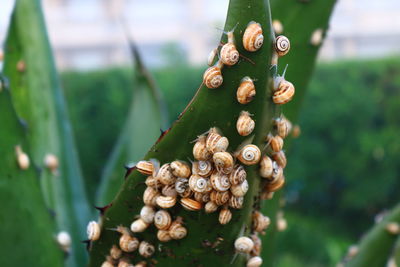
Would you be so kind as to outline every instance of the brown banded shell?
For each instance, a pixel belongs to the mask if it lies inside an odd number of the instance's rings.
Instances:
[[[386,231],[387,231],[391,234],[396,235],[400,234],[400,224],[396,222],[391,222],[387,223],[385,227]]]
[[[229,206],[235,209],[241,209],[243,207],[243,203],[244,199],[243,197],[237,197],[233,195],[232,195],[229,200]]]
[[[246,111],[242,111],[237,121],[236,128],[240,136],[247,136],[252,133],[255,127],[255,123],[253,119],[250,117],[250,113]]]
[[[215,172],[211,175],[210,180],[211,184],[214,190],[222,192],[229,190],[229,189],[231,186],[229,179],[230,178],[226,175],[218,172]]]
[[[160,207],[165,209],[173,207],[176,203],[177,199],[176,197],[166,196],[158,196],[156,200],[156,204]]]
[[[282,137],[282,138],[286,138],[288,135],[292,127],[291,123],[285,118],[283,117],[279,117],[281,118],[277,118],[275,121],[276,126],[278,135]]]
[[[224,208],[220,211],[219,216],[219,220],[220,224],[224,225],[228,223],[229,223],[232,218],[232,214],[230,210],[228,208]]]
[[[139,246],[139,254],[144,257],[147,258],[151,257],[155,251],[155,247],[149,243],[145,241],[142,241]]]
[[[197,211],[201,209],[203,204],[193,199],[189,198],[182,198],[180,201],[181,205],[187,210],[192,211]]]
[[[221,86],[223,82],[223,78],[222,74],[221,69],[218,65],[210,67],[205,71],[205,72],[203,76],[203,82],[208,88],[213,89],[217,88]]]
[[[145,175],[152,175],[155,169],[153,163],[150,161],[140,161],[138,162],[137,162],[136,166],[135,166],[137,170],[141,173]]]
[[[259,173],[262,178],[267,178],[267,179],[271,178],[271,177],[273,173],[273,162],[271,158],[265,155],[264,155],[261,160],[260,163],[260,168]]]
[[[250,254],[252,255],[250,256],[259,256],[261,253],[262,246],[262,242],[258,235],[256,234],[252,234],[250,237],[252,240],[254,244],[253,248]]]
[[[171,164],[167,163],[163,165],[162,165],[158,171],[156,175],[156,179],[161,183],[165,185],[167,185],[174,184],[176,180],[176,177],[172,174],[170,165]]]
[[[272,165],[273,169],[272,171],[271,182],[274,182],[279,179],[283,176],[283,168],[279,166],[276,162],[277,161],[273,161]]]
[[[274,46],[275,48],[275,50],[280,57],[285,55],[289,52],[290,48],[290,43],[289,39],[286,36],[280,35],[276,37]]]
[[[251,257],[247,262],[246,267],[259,267],[261,266],[263,262],[262,258],[258,256],[253,256],[255,257]]]
[[[161,230],[165,230],[168,229],[171,224],[172,220],[170,215],[167,211],[163,210],[160,210],[156,212],[154,219],[154,224],[157,228]]]
[[[125,233],[123,234],[122,234],[119,240],[119,245],[122,251],[123,250],[125,252],[132,252],[136,250],[138,248],[139,244],[139,240],[135,237],[131,236],[129,233]]]
[[[266,184],[263,190],[266,191],[270,192],[274,192],[280,189],[284,186],[285,182],[285,178],[284,175],[281,175],[279,178],[272,182]]]
[[[213,170],[213,164],[209,161],[197,161],[192,163],[192,170],[193,174],[196,174],[201,176],[206,177],[210,176]]]
[[[247,104],[251,102],[256,94],[256,91],[255,86],[253,81],[250,77],[246,76],[241,81],[239,86],[237,90],[237,101],[241,104]]]
[[[148,205],[144,205],[146,206],[143,206],[140,212],[140,216],[144,222],[148,223],[148,224],[152,223],[154,219],[155,211],[153,207]]]
[[[156,181],[158,180],[152,176],[148,176],[146,179],[145,183],[148,187],[159,188],[161,185],[162,187],[162,184]]]
[[[114,244],[110,250],[110,255],[113,259],[118,260],[122,255],[122,251],[115,245]]]
[[[143,195],[143,203],[144,201],[145,205],[154,206],[156,205],[156,200],[159,195],[161,195],[155,189],[151,187],[147,187],[144,192]]]
[[[181,223],[177,222],[173,222],[170,227],[169,229],[169,233],[172,239],[178,240],[184,238],[187,234],[187,230]]]
[[[243,236],[236,239],[234,245],[237,252],[244,253],[248,254],[252,250],[254,246],[254,242],[248,237]]]
[[[167,242],[171,240],[172,239],[170,235],[168,230],[158,230],[157,235],[158,240],[162,242]]]
[[[189,181],[188,179],[184,178],[177,178],[176,182],[175,183],[175,189],[177,193],[181,194],[185,192],[189,187],[188,181]]]
[[[234,164],[234,160],[231,154],[227,152],[217,152],[213,154],[213,158],[214,164],[217,170],[222,173],[225,174],[229,174],[232,172]]]
[[[193,197],[191,196],[195,193],[189,188],[191,187],[187,187],[185,191],[182,193],[178,195],[181,196],[183,198],[188,198]]]
[[[186,162],[177,160],[175,161],[173,161],[170,165],[171,170],[173,175],[177,177],[187,178],[191,175],[191,171],[190,167]]]
[[[208,178],[206,178],[196,175],[191,175],[191,176],[189,179],[189,185],[190,189],[194,191],[194,192],[203,193],[211,191],[212,188],[210,182]]]
[[[226,43],[226,44],[222,46],[220,53],[221,61],[226,65],[230,66],[234,65],[238,62],[239,58],[239,53],[233,43]]]
[[[279,85],[278,89],[274,92],[273,96],[272,96],[274,103],[279,105],[287,103],[292,99],[295,93],[295,88],[294,86],[291,82],[284,80],[280,82]]]
[[[243,35],[243,46],[247,51],[254,52],[261,48],[262,44],[263,46],[264,37],[262,33],[262,29],[260,24],[253,21],[251,21],[248,25]]]
[[[210,194],[210,198],[216,205],[220,206],[225,204],[229,201],[230,195],[229,191],[221,192],[216,191],[212,191]]]
[[[212,154],[207,148],[206,143],[206,136],[200,136],[197,140],[193,148],[193,155],[196,160],[202,161],[206,161],[211,158]]]
[[[218,52],[218,50],[219,49],[215,48],[209,53],[207,60],[207,64],[208,66],[212,66],[213,64],[213,62]]]
[[[210,213],[214,212],[218,209],[218,205],[214,202],[212,201],[210,201],[206,203],[205,207],[205,211],[206,213]]]
[[[287,164],[287,161],[284,151],[280,150],[282,151],[277,152],[272,155],[272,157],[277,163],[280,167],[285,168]]]
[[[209,151],[213,153],[220,152],[225,152],[229,145],[229,142],[227,138],[220,135],[215,128],[212,128],[209,133],[206,140],[206,146]]]
[[[163,186],[163,187],[161,191],[162,195],[170,197],[175,197],[177,196],[177,192],[175,188],[176,181],[175,184],[167,185]]]
[[[253,214],[253,230],[260,233],[264,231],[269,225],[270,223],[270,219],[268,216],[264,216],[263,214],[258,211],[255,211]]]
[[[251,144],[244,146],[239,152],[237,156],[237,157],[243,164],[248,165],[253,165],[258,163],[261,157],[261,152],[259,148],[256,145]]]
[[[206,202],[210,201],[210,193],[201,193],[195,192],[194,195],[194,199],[199,202],[204,203],[208,203]]]
[[[232,185],[230,189],[231,192],[234,196],[239,197],[243,197],[247,192],[249,188],[249,186],[247,180],[246,180],[240,184],[236,185]]]
[[[144,221],[144,220],[140,218],[136,220],[131,224],[130,228],[133,233],[142,232],[146,230],[148,228],[149,224]]]
[[[95,241],[99,239],[101,231],[100,227],[98,223],[94,221],[90,221],[87,226],[87,236],[90,241]]]
[[[282,138],[278,135],[274,136],[270,135],[268,135],[267,140],[268,141],[271,148],[274,152],[278,152],[282,150],[284,142]]]
[[[236,165],[233,170],[229,177],[230,183],[233,185],[241,184],[245,179],[246,181],[247,174],[243,166],[239,165]]]

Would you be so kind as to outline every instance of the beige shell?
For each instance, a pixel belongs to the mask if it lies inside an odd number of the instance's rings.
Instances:
[[[261,152],[259,148],[256,145],[250,144],[245,146],[238,152],[237,157],[243,164],[248,165],[253,165],[258,163],[261,157]]]
[[[285,55],[289,52],[290,48],[290,43],[289,39],[286,36],[280,35],[276,37],[274,47],[276,52],[280,57]]]
[[[226,43],[226,44],[222,46],[220,53],[221,60],[223,64],[230,66],[234,65],[238,62],[239,58],[239,53],[233,43]]]
[[[172,220],[170,215],[167,211],[163,210],[160,210],[156,212],[154,219],[154,224],[157,228],[161,230],[165,230],[168,229],[171,224]]]
[[[162,195],[170,197],[176,197],[178,193],[177,192],[175,188],[176,181],[174,184],[168,185],[164,185],[161,191]]]
[[[237,252],[244,253],[250,253],[254,246],[254,244],[253,240],[248,237],[243,236],[236,239],[234,245]]]
[[[149,243],[145,241],[142,241],[139,246],[139,254],[142,256],[146,258],[149,258],[155,251],[155,247]]]
[[[272,22],[272,26],[274,30],[275,34],[278,34],[279,35],[283,33],[283,27],[282,23],[278,20],[273,20]]]
[[[240,184],[246,180],[247,174],[243,166],[241,165],[236,165],[233,170],[229,177],[230,182],[233,186],[234,185]]]
[[[210,182],[208,178],[206,178],[196,175],[191,175],[191,176],[189,179],[189,188],[195,192],[202,193],[210,192],[212,188]]]
[[[257,256],[250,258],[247,262],[246,267],[258,267],[262,265],[262,261],[263,262],[261,257]]]
[[[114,244],[110,250],[110,255],[113,259],[118,260],[122,255],[122,251],[115,245]]]
[[[160,195],[158,191],[151,187],[147,187],[144,192],[143,195],[143,203],[144,201],[145,205],[154,206],[156,205],[156,200],[159,195]]]
[[[284,186],[285,182],[285,178],[284,175],[281,175],[280,177],[272,182],[266,184],[263,190],[269,192],[274,192],[280,189]]]
[[[262,246],[262,241],[259,237],[258,234],[252,234],[250,237],[252,240],[254,244],[253,248],[250,254],[252,255],[250,256],[259,256],[261,254]]]
[[[154,219],[155,211],[153,207],[151,206],[146,205],[144,206],[143,206],[140,212],[140,216],[144,222],[148,223],[148,224],[152,223]]]
[[[56,238],[57,242],[63,250],[63,251],[68,252],[70,251],[71,245],[71,237],[69,233],[65,231],[61,231],[57,234]]]
[[[114,264],[110,261],[112,261],[111,256],[110,259],[103,262],[101,266],[102,267],[114,267]]]
[[[211,184],[214,190],[222,192],[229,190],[231,186],[229,179],[230,178],[226,175],[218,172],[215,172],[211,175],[210,180]]]
[[[241,209],[243,207],[243,203],[244,199],[243,197],[235,197],[237,196],[232,195],[229,200],[229,207],[231,207],[235,209]]]
[[[390,222],[386,224],[385,229],[391,234],[396,235],[400,234],[400,224],[395,222]]]
[[[263,214],[258,211],[255,211],[253,214],[253,230],[260,233],[264,231],[270,224],[270,219],[268,216],[264,216]]]
[[[169,163],[165,163],[167,164],[162,165],[158,171],[156,175],[156,179],[161,183],[165,185],[175,184],[176,178],[172,173],[171,168]]]
[[[165,209],[173,207],[176,203],[177,199],[176,197],[166,196],[158,196],[156,200],[156,204],[160,207]]]
[[[196,160],[202,161],[206,161],[211,158],[212,155],[210,151],[207,149],[206,144],[206,136],[200,136],[197,140],[193,148],[193,155]]]
[[[120,260],[117,267],[133,267],[135,266],[131,264],[129,260],[129,259],[124,258]]]
[[[277,130],[278,135],[282,137],[282,138],[286,138],[291,130],[292,126],[289,120],[284,117],[280,117],[275,120],[275,123]]]
[[[158,180],[152,176],[148,176],[145,181],[145,184],[149,187],[158,188],[162,186],[162,184],[156,181]]]
[[[93,221],[90,221],[87,226],[87,236],[90,241],[95,241],[99,239],[101,232],[100,226],[97,222]]]
[[[138,162],[137,162],[136,166],[135,166],[137,170],[141,173],[145,175],[152,175],[155,169],[153,163],[150,161],[140,161]]]
[[[17,160],[18,165],[20,169],[25,170],[29,168],[30,164],[30,160],[28,156],[25,152],[23,152],[21,147],[20,146],[16,146],[15,149]]]
[[[136,220],[131,224],[130,228],[133,233],[142,232],[146,230],[149,225],[149,224],[144,221],[144,220],[140,218]]]
[[[285,218],[281,217],[277,219],[276,226],[278,231],[281,232],[285,231],[287,228],[287,220]]]
[[[181,205],[187,210],[192,211],[197,211],[202,209],[202,203],[199,202],[190,198],[182,198],[180,201]]]
[[[310,40],[310,44],[314,46],[318,46],[322,43],[323,39],[323,35],[324,31],[322,28],[317,28],[319,29],[314,30],[311,36]]]
[[[231,154],[227,152],[217,152],[213,154],[213,158],[214,164],[217,170],[222,173],[225,174],[229,174],[232,172],[234,164],[234,160]]]
[[[210,194],[210,198],[216,205],[220,206],[226,204],[229,200],[230,196],[230,192],[228,191],[222,192],[216,191],[212,191]]]
[[[55,154],[46,154],[44,158],[44,164],[50,171],[54,172],[58,169],[59,165],[59,162],[57,156],[53,155]]]
[[[195,192],[194,195],[194,199],[199,202],[204,203],[208,203],[206,202],[210,201],[210,193],[201,193]]]
[[[240,184],[236,185],[232,185],[230,189],[231,192],[234,196],[239,197],[243,197],[247,192],[249,188],[249,186],[247,180],[245,180]]]
[[[294,125],[293,128],[292,132],[292,136],[293,138],[297,138],[299,137],[301,133],[301,129],[299,125]]]
[[[208,88],[213,89],[217,88],[221,86],[223,82],[223,78],[222,74],[221,69],[218,65],[218,62],[216,66],[209,67],[204,73],[203,78],[203,82]]]
[[[278,135],[274,136],[270,135],[267,137],[267,141],[268,141],[271,148],[274,152],[278,152],[282,150],[284,143],[283,138]]]
[[[255,127],[255,121],[251,118],[250,113],[246,111],[242,111],[237,121],[236,128],[240,136],[247,136],[252,133]]]
[[[273,96],[272,96],[274,103],[279,105],[287,103],[292,99],[295,93],[295,88],[293,84],[288,81],[284,80],[280,82],[279,85],[278,89],[274,92]]]
[[[258,50],[263,45],[264,37],[262,33],[262,29],[260,24],[253,21],[248,24],[248,25],[243,35],[243,46],[247,51],[254,52]]]
[[[272,183],[276,181],[282,177],[283,175],[283,168],[279,166],[276,162],[277,161],[273,161],[272,166],[273,167],[272,174],[270,178]]]
[[[213,62],[218,52],[218,50],[219,49],[215,48],[209,53],[207,60],[207,64],[208,66],[212,66],[213,64]]]
[[[246,76],[241,81],[239,86],[237,90],[237,101],[241,104],[247,104],[251,102],[256,94],[256,91],[255,86],[253,81],[250,77]]]
[[[129,233],[126,233],[122,234],[119,240],[119,245],[122,251],[123,250],[125,252],[131,252],[136,251],[139,245],[139,240],[135,237],[131,236]]]
[[[168,230],[158,230],[157,235],[158,240],[162,242],[167,242],[173,239],[171,237]]]
[[[184,238],[187,234],[187,229],[178,222],[173,222],[169,229],[169,233],[172,239],[178,240]]]
[[[206,146],[209,151],[213,153],[220,152],[225,152],[229,145],[229,142],[227,138],[220,135],[216,129],[215,128],[211,128],[206,140]]]
[[[260,163],[260,168],[259,173],[262,178],[265,178],[270,179],[273,173],[273,162],[271,158],[265,155],[264,155],[261,160]]]
[[[272,155],[272,157],[277,163],[280,167],[285,168],[287,164],[287,161],[284,151],[280,150],[282,151],[277,152]]]
[[[228,223],[229,223],[232,218],[232,214],[230,210],[228,208],[224,208],[220,211],[219,216],[219,220],[220,224],[224,225]]]
[[[205,208],[205,212],[207,213],[211,213],[215,212],[218,208],[218,206],[215,202],[211,201],[210,201],[206,203]]]
[[[184,198],[188,198],[193,197],[191,196],[195,193],[189,188],[191,187],[187,187],[183,193],[179,194],[180,197]]]
[[[209,161],[194,161],[192,165],[192,170],[193,174],[196,174],[201,176],[206,177],[210,176],[213,170],[213,164]]]
[[[171,161],[170,167],[173,175],[177,177],[187,178],[191,175],[191,171],[190,167],[187,162],[177,160],[172,162]]]
[[[182,194],[189,188],[189,184],[188,182],[189,180],[185,178],[177,178],[176,182],[175,183],[175,189],[177,193]]]

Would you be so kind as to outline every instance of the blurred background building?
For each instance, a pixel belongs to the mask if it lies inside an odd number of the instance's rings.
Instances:
[[[132,0],[43,0],[44,7],[50,38],[53,45],[58,67],[62,69],[89,69],[105,67],[111,65],[127,64],[130,59],[125,32],[129,31],[131,35],[137,42],[148,65],[156,67],[161,65],[165,58],[166,51],[184,53],[191,64],[204,64],[208,54],[218,41],[221,32],[216,28],[222,28],[224,23],[228,0],[219,1],[207,0],[150,0],[146,1]],[[358,57],[379,57],[400,53],[400,1],[396,0],[366,1],[362,0],[339,0],[334,12],[328,37],[320,54],[320,60],[333,60]],[[14,0],[1,0],[0,9],[0,42],[4,40],[10,13]]]

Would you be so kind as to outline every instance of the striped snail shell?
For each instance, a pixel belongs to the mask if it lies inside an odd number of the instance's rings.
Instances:
[[[210,198],[216,205],[220,206],[226,204],[229,200],[230,196],[230,192],[228,191],[221,192],[217,191],[212,191],[210,194]]]
[[[201,209],[202,207],[202,203],[199,202],[190,198],[182,198],[180,201],[181,205],[187,210],[192,211],[197,211]]]
[[[242,197],[237,197],[233,195],[232,195],[229,200],[229,206],[235,209],[241,209],[243,205],[244,198]]]
[[[310,40],[311,45],[315,46],[319,46],[322,42],[323,40],[323,36],[324,30],[321,28],[317,28],[312,34]]]
[[[250,113],[246,111],[242,111],[237,121],[236,128],[240,136],[247,136],[252,133],[255,127],[255,121],[250,117]]]
[[[295,88],[293,84],[288,81],[284,80],[280,82],[279,85],[278,89],[274,92],[273,96],[272,96],[274,103],[279,105],[287,103],[292,99],[295,93]]]
[[[172,173],[174,176],[179,177],[188,178],[191,174],[191,170],[189,166],[186,162],[177,160],[171,163],[170,166]]]
[[[228,208],[224,208],[220,211],[219,216],[219,220],[220,224],[224,225],[228,223],[229,223],[232,218],[232,214],[230,210]]]
[[[246,181],[247,174],[243,166],[241,165],[236,165],[233,170],[229,177],[230,182],[232,185],[236,185],[242,183],[245,179]]]
[[[233,43],[229,43],[229,42],[222,46],[220,54],[221,60],[223,64],[230,66],[234,65],[238,62],[239,58],[239,53],[236,48],[236,47]]]
[[[215,128],[211,128],[207,137],[206,142],[206,146],[209,151],[213,153],[220,152],[225,152],[229,145],[229,142],[227,138],[222,136],[219,134],[217,129]]]
[[[206,202],[210,201],[210,193],[201,193],[195,192],[194,195],[194,199],[199,202],[202,203],[208,203]]]
[[[177,178],[177,179],[175,183],[175,189],[177,193],[181,194],[185,192],[189,186],[188,182],[189,180],[185,178]]]
[[[144,220],[140,218],[136,220],[131,224],[130,228],[133,233],[142,232],[146,230],[149,225],[149,224],[144,221]]]
[[[218,50],[219,49],[215,48],[209,53],[207,60],[207,64],[208,66],[212,66],[213,64],[213,62],[218,52]]]
[[[171,240],[172,239],[170,235],[168,230],[158,230],[157,235],[158,240],[162,242],[167,242]]]
[[[289,120],[284,117],[279,117],[281,118],[277,118],[275,121],[276,126],[278,135],[282,137],[282,138],[286,138],[291,130],[292,126]]]
[[[161,183],[165,185],[169,185],[175,183],[176,179],[176,177],[172,174],[170,165],[171,164],[167,163],[163,165],[162,165],[158,171],[156,175],[156,179]]]
[[[197,140],[193,148],[193,155],[196,160],[202,161],[206,161],[211,158],[212,155],[210,151],[207,149],[206,144],[206,136],[200,136]]]
[[[157,228],[161,230],[165,230],[168,229],[171,224],[172,220],[170,215],[167,211],[163,210],[160,210],[156,212],[154,219],[154,224]]]
[[[155,211],[153,207],[148,205],[144,205],[146,206],[143,206],[140,212],[140,216],[144,222],[148,223],[148,224],[152,223],[154,219]]]
[[[243,236],[236,239],[234,245],[237,252],[244,253],[250,253],[254,246],[254,242],[248,237]]]
[[[264,188],[263,191],[274,192],[278,191],[280,189],[284,186],[285,182],[285,178],[284,175],[281,175],[280,177],[272,182],[267,183]]]
[[[252,234],[250,237],[252,240],[254,244],[253,248],[250,254],[252,255],[250,256],[259,256],[261,253],[262,245],[262,241],[259,237],[258,234]]]
[[[242,79],[239,86],[237,90],[237,101],[241,104],[247,104],[251,102],[256,94],[256,91],[255,86],[253,80],[249,77],[247,76],[243,78]]]
[[[203,193],[211,191],[212,188],[210,182],[208,178],[206,178],[196,175],[192,175],[189,179],[189,186],[194,192]]]
[[[128,233],[123,233],[119,240],[119,245],[122,251],[123,250],[125,252],[132,252],[136,250],[138,248],[139,244],[139,240],[135,237],[132,236]]]
[[[287,164],[287,161],[284,151],[280,150],[282,151],[277,152],[272,155],[272,157],[277,163],[280,167],[285,168]]]
[[[197,161],[192,163],[192,170],[193,174],[196,174],[201,176],[206,177],[210,176],[213,170],[213,164],[209,161]]]
[[[162,184],[157,182],[157,179],[152,176],[148,176],[146,179],[145,184],[149,187],[158,188],[162,186]]]
[[[249,186],[247,180],[245,180],[240,184],[236,185],[232,185],[230,189],[231,192],[234,196],[239,197],[243,197],[247,192],[249,188]]]
[[[234,162],[233,158],[231,154],[227,152],[217,152],[213,154],[213,159],[216,169],[220,172],[224,174],[229,174],[232,172],[234,164]]]
[[[149,243],[145,241],[142,241],[139,246],[139,254],[144,257],[147,258],[151,257],[155,251],[155,247]]]
[[[274,152],[278,152],[282,150],[284,142],[282,138],[278,135],[274,136],[270,134],[269,134],[267,138],[267,142],[268,141],[271,148]]]
[[[156,204],[160,207],[165,209],[173,207],[176,203],[177,199],[176,197],[166,196],[158,196],[156,200]]]
[[[230,178],[226,175],[218,172],[215,172],[211,175],[210,180],[211,184],[214,190],[221,192],[223,192],[229,190],[231,186],[229,179]]]
[[[286,36],[280,35],[276,37],[275,41],[275,45],[274,45],[276,53],[280,56],[280,57],[285,55],[289,52],[290,48],[290,43],[289,39]]]
[[[176,221],[172,223],[168,231],[172,239],[178,240],[184,238],[187,234],[187,230],[180,222],[176,222]]]
[[[259,173],[262,178],[267,178],[267,179],[271,177],[273,172],[273,162],[271,158],[265,155],[263,156],[262,157],[260,163],[260,168]]]
[[[144,192],[143,195],[143,203],[144,201],[145,205],[154,206],[156,205],[156,200],[159,195],[160,195],[158,191],[155,189],[151,187],[147,187]]]
[[[251,21],[248,25],[244,33],[243,38],[243,44],[244,48],[248,51],[253,52],[257,51],[263,45],[264,37],[262,33],[262,29],[260,24],[253,21]]]
[[[272,166],[272,174],[270,178],[272,183],[281,178],[282,175],[283,177],[283,168],[278,165],[276,161],[273,161]]]
[[[114,244],[110,250],[110,254],[111,258],[115,259],[113,260],[118,260],[122,255],[122,251],[115,245]]]
[[[94,221],[90,221],[87,226],[87,236],[90,241],[95,241],[99,239],[101,231],[100,227],[98,223]]]
[[[256,145],[251,144],[244,146],[239,152],[237,156],[237,157],[243,164],[248,165],[253,165],[258,163],[261,157],[261,152],[259,148]]]
[[[203,76],[203,82],[209,89],[213,89],[217,88],[221,86],[223,82],[223,78],[221,70],[222,65],[223,66],[222,62],[217,62],[217,64],[213,66],[208,68],[205,72]]]
[[[260,233],[264,231],[270,224],[270,219],[268,216],[264,216],[263,214],[258,211],[255,211],[253,214],[253,230]]]
[[[183,193],[179,194],[180,197],[184,198],[188,198],[193,197],[191,196],[195,193],[189,188],[191,187],[187,187]]]
[[[255,257],[251,257],[247,262],[246,267],[257,267],[261,266],[263,262],[262,258],[258,256],[253,256]]]
[[[147,175],[152,175],[154,171],[154,166],[152,162],[150,161],[141,161],[137,162],[136,166],[135,166],[138,171],[142,174]]]
[[[163,186],[162,190],[161,191],[162,195],[170,197],[175,197],[177,196],[177,192],[175,188],[176,181],[175,184],[167,185]],[[184,177],[183,179],[185,179]]]
[[[218,206],[215,202],[211,201],[210,201],[206,203],[205,208],[205,212],[207,213],[211,213],[215,212],[218,208]]]

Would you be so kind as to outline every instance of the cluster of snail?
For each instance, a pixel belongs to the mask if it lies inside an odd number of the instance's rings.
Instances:
[[[261,257],[259,256],[261,252],[261,239],[256,234],[252,234],[250,237],[244,236],[242,236],[236,239],[234,243],[234,246],[237,253],[242,253],[247,255],[248,256],[248,260],[246,266],[249,267],[257,267],[261,266],[262,262],[263,262]]]

